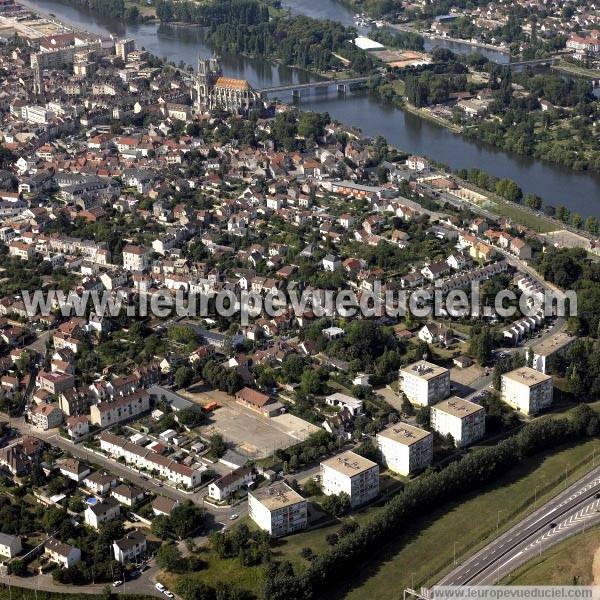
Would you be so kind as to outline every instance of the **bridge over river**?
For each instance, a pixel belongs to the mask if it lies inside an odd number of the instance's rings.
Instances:
[[[291,91],[294,97],[300,97],[302,91],[327,88],[331,86],[336,86],[339,92],[345,92],[349,86],[366,82],[369,77],[367,76],[362,76],[360,77],[356,77],[341,79],[325,80],[299,84],[289,84],[280,86],[263,88],[258,90],[256,90],[264,94],[275,94],[281,92],[286,92]]]

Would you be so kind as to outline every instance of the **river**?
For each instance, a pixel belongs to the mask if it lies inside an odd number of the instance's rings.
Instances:
[[[320,90],[302,97],[301,107],[308,110],[327,112],[336,120],[359,128],[367,135],[384,135],[390,143],[406,151],[427,156],[452,168],[479,168],[498,177],[514,179],[526,192],[536,193],[553,205],[562,204],[586,217],[592,215],[600,218],[600,175],[578,173],[541,161],[520,157],[483,145],[468,141],[444,128],[387,104],[362,92],[339,96],[335,90]],[[39,9],[79,28],[101,34],[111,33],[134,38],[138,47],[143,47],[159,57],[165,57],[174,62],[195,63],[198,55],[206,57],[212,54],[201,29],[157,24],[123,25],[56,0],[24,0],[23,4]],[[261,59],[253,59],[236,55],[221,56],[224,70],[228,76],[246,78],[256,88],[310,81],[314,78],[304,71],[277,65]],[[352,26],[353,12],[338,0],[283,0],[283,5],[288,6],[295,12],[339,21]],[[464,46],[465,51],[472,47]]]

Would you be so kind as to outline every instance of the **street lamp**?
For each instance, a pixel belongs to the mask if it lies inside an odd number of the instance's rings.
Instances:
[[[499,509],[497,513],[497,535],[499,531],[499,523],[500,513],[503,512],[503,509]]]
[[[454,566],[456,566],[456,543],[458,542],[454,541]]]

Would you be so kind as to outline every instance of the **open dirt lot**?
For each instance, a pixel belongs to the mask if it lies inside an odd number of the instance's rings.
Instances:
[[[233,445],[238,452],[252,458],[261,458],[271,455],[276,449],[288,447],[304,440],[313,432],[319,428],[299,418],[289,414],[280,415],[270,418],[264,417],[238,404],[233,397],[217,390],[212,390],[204,392],[177,392],[193,401],[205,405],[213,401],[218,403],[221,407],[212,412],[209,416],[209,423],[199,429],[203,436],[208,436],[216,432],[220,433],[225,441]]]

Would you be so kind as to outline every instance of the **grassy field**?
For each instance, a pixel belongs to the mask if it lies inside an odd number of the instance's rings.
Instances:
[[[507,476],[488,488],[473,495],[462,502],[433,513],[427,518],[417,520],[400,535],[397,541],[384,547],[379,555],[365,565],[353,578],[349,578],[346,589],[340,591],[337,597],[352,600],[361,600],[365,598],[396,599],[402,588],[430,584],[437,580],[452,567],[455,543],[457,560],[464,555],[469,555],[495,536],[498,519],[500,532],[533,510],[535,490],[537,485],[537,502],[541,503],[565,488],[565,469],[567,469],[567,484],[571,483],[591,468],[592,452],[600,450],[600,441],[594,440],[572,447],[566,447],[549,455],[530,459],[520,464]],[[304,545],[299,539],[294,541],[300,548]]]
[[[575,75],[594,78],[600,78],[600,70],[594,69],[590,69],[576,65],[566,62],[562,62],[557,65],[552,67],[553,69]]]
[[[600,548],[600,525],[566,540],[550,549],[539,557],[532,560],[525,564],[502,581],[503,585],[571,585],[575,583],[582,585],[592,585],[594,581],[592,566],[595,552]]]
[[[225,582],[237,587],[250,591],[259,597],[263,582],[262,567],[243,567],[238,558],[222,559],[208,549],[202,549],[198,555],[205,563],[204,568],[198,572],[188,573],[184,576],[195,579],[213,587],[220,582]],[[174,574],[162,572],[159,580],[172,590],[176,589],[176,581],[182,576]]]
[[[546,219],[542,216],[532,214],[522,209],[517,205],[506,203],[493,202],[489,210],[500,215],[506,216],[523,225],[541,233],[545,233],[558,230],[560,228],[551,221]]]

